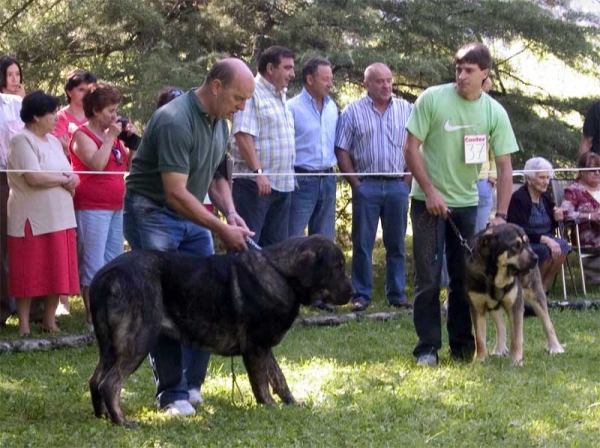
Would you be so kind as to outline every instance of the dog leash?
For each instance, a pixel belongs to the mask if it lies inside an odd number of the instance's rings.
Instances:
[[[257,244],[254,240],[249,237],[246,237],[245,240],[248,246],[253,250],[261,251],[262,250],[261,246]]]
[[[462,246],[468,251],[469,255],[472,255],[473,251],[466,240],[462,235],[458,228],[454,222],[451,217],[451,210],[448,210],[447,213],[446,218],[448,222],[453,230],[455,234],[460,241],[461,246]]]

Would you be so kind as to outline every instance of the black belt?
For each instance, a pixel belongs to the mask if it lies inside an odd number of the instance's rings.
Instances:
[[[333,168],[330,168],[322,170],[309,170],[304,168],[298,167],[294,167],[294,171],[297,173],[312,174],[320,174],[333,173]]]
[[[384,176],[378,175],[376,176],[365,176],[359,177],[359,178],[361,182],[367,180],[388,181],[401,181],[403,180],[405,176]]]

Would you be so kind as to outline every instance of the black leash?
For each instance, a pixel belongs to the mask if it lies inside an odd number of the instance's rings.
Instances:
[[[473,251],[466,240],[462,235],[458,228],[454,222],[451,217],[451,210],[448,210],[447,213],[446,218],[448,222],[453,230],[455,234],[460,241],[461,246],[462,246],[468,251],[469,255],[472,255]]]

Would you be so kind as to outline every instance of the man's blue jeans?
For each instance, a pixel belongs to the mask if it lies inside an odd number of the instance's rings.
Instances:
[[[232,193],[234,202],[237,213],[243,218],[248,228],[255,233],[253,240],[262,247],[281,242],[288,238],[290,205],[291,193],[272,190],[270,194],[265,196],[259,196],[257,184],[253,180],[242,178],[234,179]]]
[[[206,256],[212,255],[214,251],[212,235],[207,229],[187,220],[169,208],[157,204],[143,196],[127,192],[124,203],[124,235],[133,250],[139,249],[169,251]],[[156,396],[159,401],[159,407],[163,408],[176,400],[188,400],[188,389],[200,388],[205,378],[210,356],[209,352],[182,346],[178,340],[160,335],[156,348],[149,354],[157,386]]]
[[[369,304],[371,300],[371,294],[373,286],[372,267],[372,256],[379,220],[381,218],[383,234],[383,241],[386,252],[386,282],[385,293],[389,304],[406,302],[405,289],[405,239],[407,220],[409,186],[399,179],[372,179],[365,177],[358,186],[353,188],[352,195],[352,232],[353,254],[351,273],[353,285],[356,291],[354,300],[361,300]]]
[[[465,261],[465,250],[449,222],[441,217],[432,215],[427,212],[425,202],[413,199],[411,203],[411,216],[413,232],[414,284],[415,294],[413,320],[419,341],[412,353],[417,357],[427,354],[437,354],[442,342],[441,329],[440,300],[439,302],[443,250],[445,246],[450,281],[448,299],[448,308],[447,327],[451,352],[454,357],[465,358],[472,356],[474,346],[469,305],[464,287]],[[462,235],[470,244],[473,237],[478,207],[453,208],[450,216]]]
[[[491,212],[493,205],[493,194],[494,188],[488,181],[488,179],[478,180],[477,184],[479,199],[477,210],[477,217],[475,231],[477,233],[485,229],[489,221]]]
[[[319,234],[323,235],[333,241],[335,236],[336,190],[336,179],[332,176],[304,176],[298,175],[297,180],[298,186],[291,195],[291,199],[289,225],[289,237],[304,235],[306,227],[308,226],[308,235]]]

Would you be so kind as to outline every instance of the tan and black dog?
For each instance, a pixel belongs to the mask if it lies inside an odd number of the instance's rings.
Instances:
[[[268,405],[276,403],[269,392],[269,384],[284,403],[296,403],[271,348],[280,343],[298,315],[300,304],[307,305],[319,300],[336,305],[348,304],[354,291],[345,270],[345,261],[342,251],[333,243],[321,236],[291,239],[263,250],[201,258],[169,252],[131,251],[116,258],[97,273],[90,285],[90,301],[92,317],[100,353],[98,365],[89,382],[95,415],[99,418],[107,412],[115,424],[128,424],[120,407],[120,394],[123,383],[138,368],[155,344],[160,334],[164,334],[213,353],[225,356],[242,355],[256,401]]]
[[[528,303],[540,319],[547,339],[546,350],[551,354],[563,353],[564,349],[559,342],[548,313],[546,296],[542,286],[540,272],[537,264],[538,258],[530,246],[528,238],[520,226],[512,224],[503,224],[485,230],[475,236],[471,255],[467,257],[466,270],[466,288],[471,307],[472,322],[474,327],[476,348],[475,359],[482,361],[486,358],[486,315],[489,310],[496,327],[496,342],[492,354],[502,356],[508,353],[506,342],[506,329],[501,307],[507,312],[511,328],[510,356],[512,365],[521,365],[523,354],[523,326],[524,302]]]

